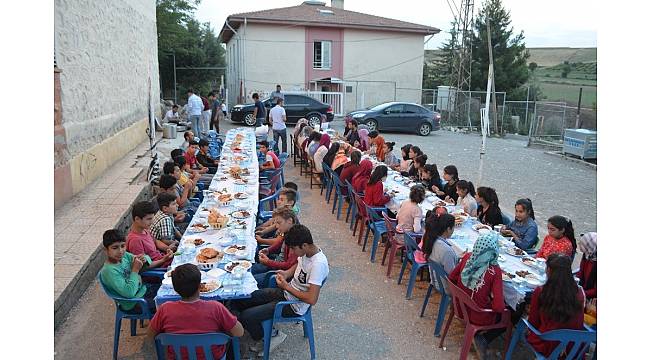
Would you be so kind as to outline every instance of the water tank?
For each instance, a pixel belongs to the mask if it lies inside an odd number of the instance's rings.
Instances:
[[[445,86],[438,86],[438,91],[436,101],[436,110],[439,111],[450,111],[450,112],[454,110],[454,106],[455,96],[456,91],[455,87]]]

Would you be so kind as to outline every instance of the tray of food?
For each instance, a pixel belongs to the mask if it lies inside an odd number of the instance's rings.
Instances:
[[[232,261],[227,264],[224,268],[226,271],[231,272],[237,267],[239,266],[246,270],[250,269],[252,267],[252,263],[246,260],[240,260],[238,261]]]

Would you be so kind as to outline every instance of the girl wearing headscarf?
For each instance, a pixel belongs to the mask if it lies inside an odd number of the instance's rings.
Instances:
[[[358,149],[362,151],[366,151],[369,149],[370,141],[368,134],[369,136],[369,131],[366,129],[361,129],[357,131],[360,139]]]
[[[299,135],[297,139],[299,144],[303,151],[307,151],[305,150],[308,145],[309,141],[309,137],[313,130],[309,125],[305,125],[307,126],[304,126]]]
[[[366,186],[370,178],[373,166],[371,160],[365,159],[360,162],[358,171],[352,178],[351,183],[354,189],[357,193],[361,193],[365,191]]]
[[[295,126],[293,134],[295,139],[296,138],[297,138],[301,132],[304,127],[304,126],[308,125],[308,123],[307,119],[303,118],[302,118],[298,120]]]
[[[581,236],[578,243],[578,248],[583,254],[577,276],[580,280],[580,283],[585,292],[586,298],[589,300],[597,297],[596,284],[596,278],[597,242],[597,232],[589,232]]]
[[[340,176],[345,164],[349,162],[349,160],[346,154],[347,150],[349,146],[347,143],[341,143],[337,152],[332,162],[331,166],[332,170]]]
[[[479,236],[474,245],[472,252],[465,255],[449,276],[450,280],[471,297],[480,308],[493,310],[497,312],[504,312],[505,306],[503,288],[502,272],[498,264],[498,236],[496,232],[489,231]],[[497,313],[479,313],[471,311],[469,313],[471,323],[479,325],[490,325],[498,322]],[[458,308],[458,314],[462,309]]]
[[[323,169],[322,168],[323,160],[329,149],[330,145],[330,138],[328,134],[322,134],[320,140],[319,145],[314,155],[314,164],[316,173],[322,173]]]

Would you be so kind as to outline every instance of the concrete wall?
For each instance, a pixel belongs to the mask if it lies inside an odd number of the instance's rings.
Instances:
[[[423,60],[424,49],[424,36],[399,33],[345,29],[344,34],[344,69],[343,78],[346,82],[346,86],[352,86],[352,93],[345,93],[345,111],[351,111],[362,106],[362,97],[365,107],[382,102],[395,100],[400,101],[419,102],[421,98],[421,92]],[[381,39],[383,40],[362,41],[369,39]],[[402,62],[406,62],[398,66],[392,66]]]
[[[155,0],[55,0],[55,55],[60,74],[61,121],[56,136],[65,142],[55,154],[55,190],[72,188],[72,195],[84,188],[112,164],[130,151],[147,138],[146,132],[149,109],[149,93],[153,105],[158,104],[159,88]],[[55,206],[68,199],[64,197],[55,201]]]
[[[228,74],[229,100],[231,104],[237,104],[240,91],[240,79],[244,79],[244,102],[252,102],[251,94],[258,92],[262,96],[275,90],[275,85],[280,84],[284,90],[296,90],[305,88],[305,32],[304,27],[282,27],[259,24],[248,24],[239,27],[237,35],[232,37],[227,46]],[[247,39],[243,41],[240,36]]]

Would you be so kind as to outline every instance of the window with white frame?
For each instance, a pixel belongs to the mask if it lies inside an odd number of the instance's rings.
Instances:
[[[331,69],[331,49],[332,41],[315,41],[313,49],[313,69],[323,69],[327,70]]]

